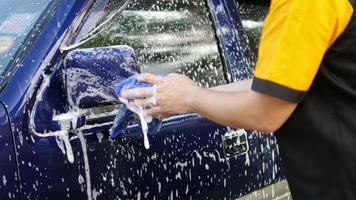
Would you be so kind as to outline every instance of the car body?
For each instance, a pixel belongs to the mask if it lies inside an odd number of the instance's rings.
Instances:
[[[78,48],[98,46],[98,42],[91,38],[79,46],[74,43],[84,41],[79,39],[90,31],[83,31],[94,10],[113,2],[117,2],[117,8],[108,11],[119,15],[119,23],[129,24],[143,16],[153,23],[152,30],[169,21],[168,17],[156,17],[163,12],[174,19],[182,13],[188,18],[183,18],[184,23],[172,22],[176,27],[191,27],[191,32],[183,31],[185,37],[195,31],[192,41],[187,47],[184,43],[169,43],[174,49],[155,57],[156,53],[160,53],[167,41],[158,39],[166,34],[143,35],[139,41],[160,41],[160,45],[138,45],[134,40],[120,39],[118,43],[133,46],[143,66],[141,70],[158,74],[171,72],[157,63],[161,60],[169,61],[162,64],[177,64],[178,60],[170,59],[169,55],[183,55],[186,62],[182,64],[182,69],[196,66],[189,61],[197,51],[204,52],[208,46],[212,53],[196,60],[200,68],[207,62],[219,67],[184,71],[186,74],[205,86],[215,86],[252,77],[254,55],[250,50],[235,0],[183,1],[161,3],[149,0],[127,1],[58,0],[50,1],[23,41],[6,67],[1,78],[0,107],[0,174],[3,182],[0,186],[1,197],[11,199],[234,199],[248,194],[284,179],[277,146],[274,137],[269,134],[261,134],[255,131],[233,129],[221,126],[195,114],[179,115],[164,120],[160,130],[150,137],[151,147],[148,151],[143,146],[141,129],[135,120],[126,128],[127,136],[111,139],[109,132],[112,122],[110,116],[96,117],[102,113],[111,113],[116,105],[105,107],[94,107],[88,108],[93,115],[87,116],[85,128],[78,132],[74,130],[68,134],[68,142],[58,136],[44,137],[54,131],[52,124],[54,115],[70,112],[66,87],[64,83],[65,59],[68,54]],[[208,43],[196,41],[197,32],[207,38]],[[203,8],[207,13],[197,16],[188,14]],[[120,25],[118,35],[127,35],[131,30],[122,30]],[[204,27],[202,33],[195,30],[202,23],[206,23]],[[174,11],[167,9],[160,10],[159,6],[169,5]],[[141,33],[150,28],[146,22],[141,28]],[[194,7],[191,12],[181,8],[188,5]],[[73,152],[72,162],[67,148]],[[183,49],[174,54],[176,46]],[[201,17],[197,26],[195,17]],[[136,8],[142,4],[142,11]],[[95,35],[100,38],[100,34],[94,31]],[[146,66],[158,66],[150,69]],[[210,76],[217,77],[211,81]],[[130,5],[135,8],[130,11]]]

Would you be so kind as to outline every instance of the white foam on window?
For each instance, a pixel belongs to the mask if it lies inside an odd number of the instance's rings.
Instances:
[[[249,29],[262,28],[264,23],[263,21],[246,20],[242,20],[242,23],[243,27]]]

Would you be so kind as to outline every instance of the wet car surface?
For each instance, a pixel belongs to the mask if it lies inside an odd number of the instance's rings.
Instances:
[[[143,146],[141,130],[136,117],[127,118],[126,136],[111,140],[109,131],[115,117],[120,114],[122,105],[108,97],[104,103],[92,102],[82,105],[70,100],[72,94],[68,88],[82,84],[90,86],[93,90],[87,90],[87,97],[100,94],[99,85],[107,82],[108,78],[92,74],[109,69],[100,64],[85,71],[68,67],[66,60],[72,51],[88,51],[83,49],[107,47],[105,51],[97,51],[97,61],[115,55],[107,53],[121,45],[128,45],[134,52],[138,67],[131,68],[136,71],[163,74],[174,72],[184,73],[204,87],[216,86],[251,77],[256,56],[253,49],[257,45],[246,42],[256,38],[251,35],[242,14],[242,22],[239,17],[239,8],[235,1],[154,1],[150,0],[116,1],[76,1],[62,0],[49,2],[32,26],[22,43],[11,56],[11,61],[5,64],[1,88],[0,99],[2,106],[0,110],[1,130],[0,144],[1,174],[4,183],[0,187],[1,196],[11,199],[228,199],[237,198],[284,179],[276,143],[273,136],[246,130],[237,130],[218,125],[196,114],[175,116],[163,121],[161,129],[150,136],[151,148],[147,151]],[[70,127],[54,125],[54,121],[66,114],[71,120]],[[0,27],[0,35],[8,35]],[[78,57],[78,62],[88,57]],[[83,124],[78,123],[79,118],[84,120]]]

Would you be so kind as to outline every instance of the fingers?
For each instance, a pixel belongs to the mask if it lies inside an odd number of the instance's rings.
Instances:
[[[158,105],[157,107],[152,107],[151,109],[145,110],[146,115],[151,116],[155,118],[159,118],[163,115],[161,113],[161,109]]]
[[[138,79],[140,82],[144,82],[151,83],[151,84],[155,85],[161,82],[162,78],[163,77],[157,76],[149,73],[145,73],[140,75],[139,75]]]
[[[145,108],[149,107],[153,107],[154,105],[151,100],[147,99],[134,99],[134,100],[129,102],[129,105],[132,106],[139,106]]]
[[[154,88],[148,87],[144,88],[138,88],[126,90],[122,91],[120,95],[122,98],[129,99],[144,98],[154,96],[155,93]]]
[[[154,118],[163,120],[163,119],[173,116],[173,114],[163,112],[163,109],[162,108],[158,106],[159,107],[153,107],[149,109],[145,110],[145,114],[149,116],[152,116]]]

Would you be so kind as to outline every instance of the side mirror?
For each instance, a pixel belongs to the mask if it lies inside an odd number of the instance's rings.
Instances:
[[[140,72],[137,58],[133,48],[126,46],[110,46],[108,47],[103,47],[84,49],[77,49],[67,54],[64,61],[64,79],[66,87],[68,101],[71,108],[75,109],[96,107],[102,105],[107,105],[117,103],[117,98],[114,91],[114,86],[122,80]]]
[[[33,134],[40,137],[52,136],[56,136],[58,131],[78,129],[86,125],[91,119],[87,119],[86,108],[100,109],[101,106],[109,105],[109,107],[118,103],[114,90],[115,85],[122,80],[140,72],[137,58],[133,48],[126,46],[112,46],[108,47],[103,47],[87,49],[78,49],[68,53],[65,58],[58,71],[50,75],[43,74],[43,80],[45,81],[38,90],[37,96],[41,97],[34,105],[31,109],[30,113],[31,117],[30,125],[30,129]],[[63,113],[64,106],[57,112],[54,108],[64,101],[68,102],[69,106],[66,113]],[[64,88],[65,97],[58,93],[50,94],[53,92],[61,92]],[[63,78],[59,78],[61,73]],[[60,85],[64,85],[63,89]]]
[[[64,60],[63,80],[65,85],[67,98],[70,108],[69,113],[64,113],[53,117],[52,122],[52,128],[56,130],[71,130],[79,128],[85,125],[86,123],[85,113],[80,112],[80,108],[90,108],[114,104],[118,102],[114,89],[115,85],[124,79],[136,74],[140,71],[136,55],[133,49],[128,46],[111,46],[107,47],[103,47],[83,49],[77,49],[67,54]]]

